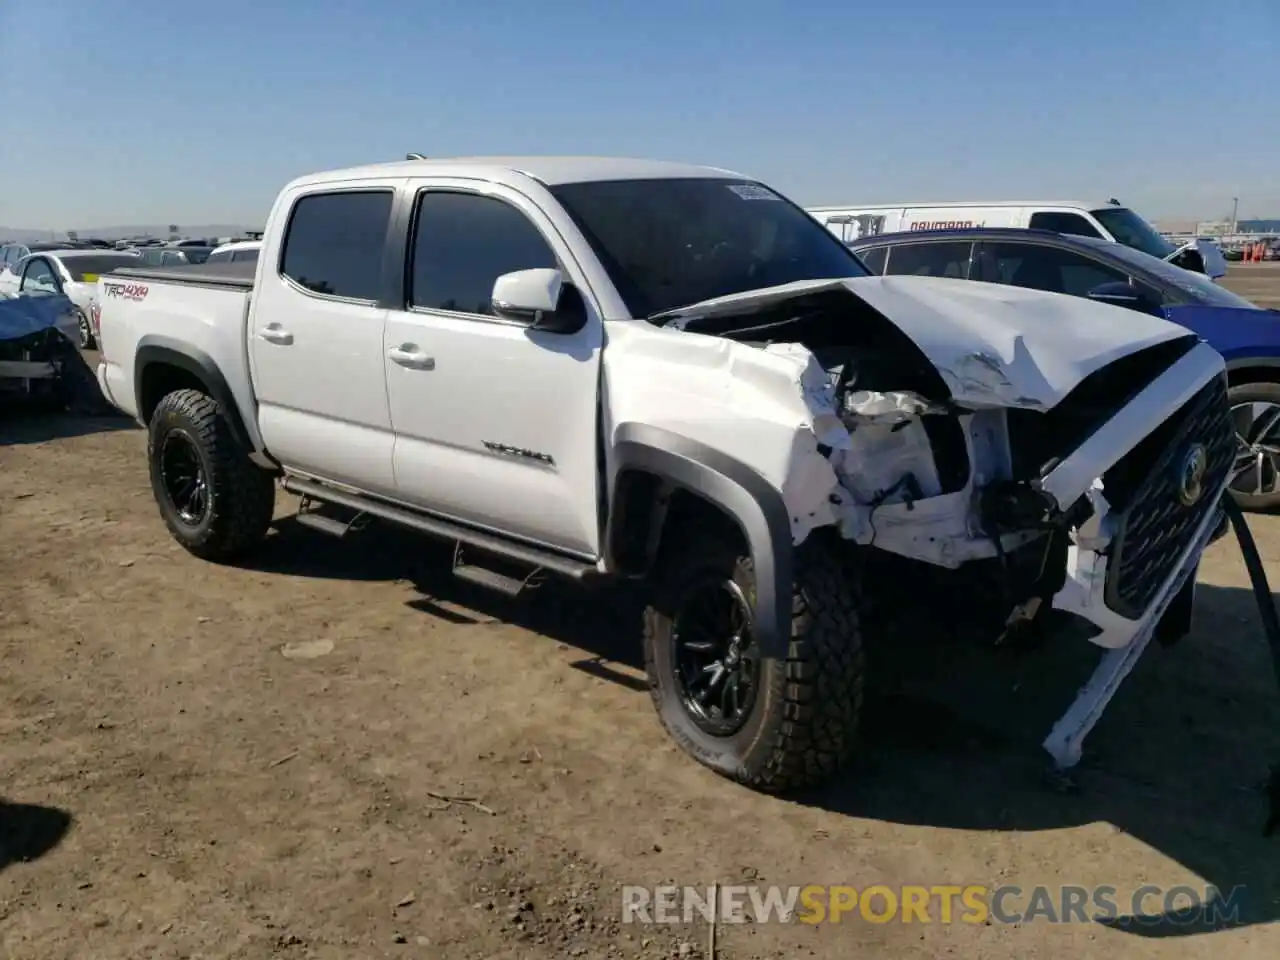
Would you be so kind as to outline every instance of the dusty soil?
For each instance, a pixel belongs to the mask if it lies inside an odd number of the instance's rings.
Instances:
[[[1221,931],[1179,926],[874,924],[730,926],[719,929],[719,958],[809,957],[1276,957],[1280,943],[1280,838],[1263,840],[1260,783],[1280,749],[1280,700],[1234,543],[1218,543],[1205,563],[1195,632],[1178,647],[1150,650],[1093,735],[1075,796],[1046,789],[1037,743],[1092,665],[1092,650],[1071,646],[1022,653],[956,649],[934,636],[877,662],[860,760],[841,783],[805,798],[769,799],[719,779],[676,752],[660,730],[636,671],[635,621],[622,599],[555,593],[507,603],[449,578],[447,552],[424,540],[375,528],[340,543],[292,524],[282,496],[277,530],[252,566],[218,567],[192,559],[172,543],[157,516],[145,474],[143,433],[120,421],[7,417],[0,428],[0,954],[14,958],[705,957],[707,930],[701,922],[662,928],[621,925],[620,885],[665,883],[1110,884],[1125,893],[1143,884],[1248,887],[1240,925]],[[1253,521],[1273,579],[1280,584],[1280,518]]]

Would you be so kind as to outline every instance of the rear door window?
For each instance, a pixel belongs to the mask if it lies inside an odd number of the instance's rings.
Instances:
[[[1028,226],[1032,229],[1040,229],[1064,234],[1098,238],[1102,238],[1101,234],[1086,218],[1079,214],[1068,212],[1059,212],[1039,211],[1032,214]]]
[[[891,248],[888,252],[887,267],[882,270],[887,275],[906,275],[943,277],[967,279],[973,243],[967,241],[908,242]]]
[[[388,228],[394,194],[389,188],[305,195],[295,203],[286,229],[280,272],[300,287],[317,294],[361,301],[377,301],[383,290],[383,267]]]

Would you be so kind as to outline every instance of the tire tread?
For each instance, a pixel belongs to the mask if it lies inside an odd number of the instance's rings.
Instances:
[[[211,466],[209,482],[213,515],[205,532],[193,538],[188,530],[175,524],[166,511],[160,511],[172,535],[192,554],[209,561],[224,562],[239,558],[257,546],[266,534],[274,513],[274,479],[252,461],[237,441],[218,403],[210,396],[194,389],[180,389],[163,397],[153,413],[148,456],[157,457],[155,427],[161,418],[173,414],[183,419],[207,454]]]

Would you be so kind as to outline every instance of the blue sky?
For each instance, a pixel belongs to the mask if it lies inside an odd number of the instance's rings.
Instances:
[[[260,222],[280,185],[303,172],[400,157],[410,149],[430,154],[579,153],[641,156],[711,163],[762,178],[802,203],[1019,197],[1119,197],[1150,217],[1222,215],[1239,195],[1241,216],[1280,214],[1280,0],[892,0],[803,3],[587,0],[277,0],[110,4],[96,0],[0,0],[0,78],[10,130],[0,140],[0,224],[56,228],[127,223]]]

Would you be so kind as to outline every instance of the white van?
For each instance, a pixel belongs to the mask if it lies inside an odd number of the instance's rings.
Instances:
[[[1104,202],[1044,201],[954,202],[808,208],[808,212],[847,243],[868,235],[913,231],[985,227],[1041,229],[1114,241],[1216,279],[1226,275],[1226,262],[1220,248],[1207,238],[1197,238],[1177,247],[1131,210],[1113,199]]]

